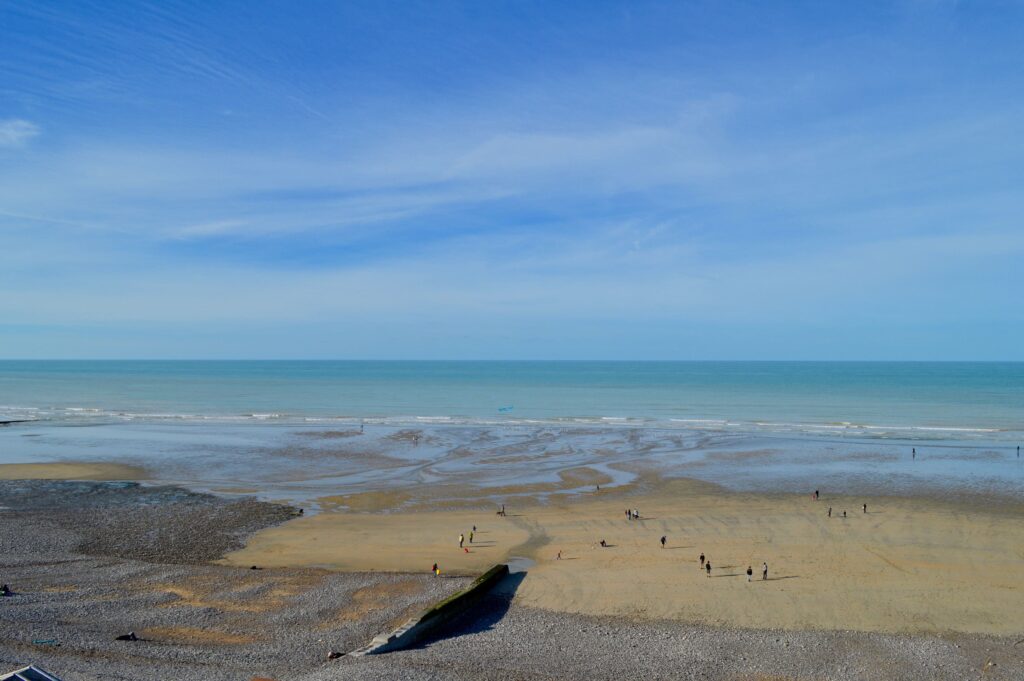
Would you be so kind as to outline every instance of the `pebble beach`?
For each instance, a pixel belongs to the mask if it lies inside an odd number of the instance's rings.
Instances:
[[[375,656],[327,658],[329,653],[346,653],[467,585],[470,578],[417,571],[345,572],[322,567],[225,564],[220,555],[233,555],[256,534],[307,522],[293,507],[191,492],[176,487],[88,481],[2,481],[0,488],[5,500],[0,520],[1,573],[16,595],[0,600],[0,660],[6,668],[34,662],[68,681],[102,679],[314,679],[696,679],[749,680],[1016,679],[1024,677],[1024,647],[1014,636],[959,632],[906,633],[717,625],[640,615],[608,615],[567,612],[557,594],[587,588],[585,571],[576,584],[551,587],[552,569],[583,569],[579,560],[532,563],[484,603],[412,649]],[[551,552],[551,542],[534,542],[538,558]],[[507,523],[522,526],[528,513],[513,513]],[[350,518],[356,526],[374,522],[370,514]],[[641,574],[623,574],[623,581],[645,583]],[[131,630],[139,641],[115,640]],[[493,547],[495,557],[504,558],[506,550]],[[529,540],[513,548],[529,552]]]

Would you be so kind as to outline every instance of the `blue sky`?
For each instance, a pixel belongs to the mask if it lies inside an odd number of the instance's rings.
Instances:
[[[252,2],[64,3],[13,0],[0,5],[0,357],[883,359],[1024,359],[1024,6],[1018,3],[896,2],[806,3]]]

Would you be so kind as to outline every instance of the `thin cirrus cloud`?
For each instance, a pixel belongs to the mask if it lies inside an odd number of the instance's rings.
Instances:
[[[512,357],[1019,358],[1021,280],[1011,275],[1023,255],[1023,104],[1017,62],[1016,10],[909,3],[796,10],[716,3],[533,7],[469,11],[457,4],[380,9],[356,3],[285,12],[270,6],[247,9],[242,23],[232,7],[171,2],[114,12],[101,7],[14,2],[1,11],[9,51],[0,55],[0,234],[0,355],[209,356],[251,356]]]
[[[29,121],[21,119],[8,119],[4,120],[0,120],[0,147],[18,147],[24,145],[39,134],[40,130],[39,126]]]

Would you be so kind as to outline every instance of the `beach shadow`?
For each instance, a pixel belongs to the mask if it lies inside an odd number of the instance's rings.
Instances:
[[[742,575],[742,573],[730,573],[728,574],[720,574],[712,575],[711,579],[712,578],[736,577]]]
[[[677,546],[666,546],[665,548],[666,550],[689,549],[693,548],[693,546],[691,545],[681,545]]]
[[[800,578],[798,575],[785,575],[787,576],[771,577],[766,580],[754,580],[757,581],[778,581],[788,579]]]
[[[466,611],[436,629],[422,640],[408,649],[422,649],[443,640],[452,639],[492,630],[508,611],[515,593],[528,573],[523,571],[508,575],[489,592]]]

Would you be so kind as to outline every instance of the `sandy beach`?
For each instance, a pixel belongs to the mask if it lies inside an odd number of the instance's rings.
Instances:
[[[490,508],[445,512],[325,513],[258,532],[242,550],[229,555],[226,563],[415,572],[436,561],[462,573],[517,555],[535,560],[514,599],[523,606],[580,614],[771,629],[923,633],[954,632],[1011,635],[1021,633],[1019,614],[1024,595],[1017,571],[1024,543],[1021,509],[1015,505],[954,502],[925,498],[887,498],[774,495],[729,493],[704,483],[673,481],[636,495],[603,492],[511,509],[503,519]],[[485,543],[464,554],[458,547],[457,535],[477,525]],[[702,551],[714,567],[710,579],[700,567],[698,556]],[[640,520],[626,520],[625,508],[640,509]],[[764,562],[769,565],[769,580],[760,579]],[[754,569],[754,582],[746,583],[746,567]]]
[[[71,462],[58,462],[54,463],[18,463],[0,464],[0,480],[38,479],[49,480],[141,480],[147,477],[146,470],[142,467],[116,463],[99,462],[95,463]]]
[[[468,490],[464,502],[436,507],[436,490],[335,499],[326,512],[305,516],[286,506],[133,482],[37,480],[5,481],[0,543],[5,553],[0,570],[16,595],[2,600],[6,615],[0,627],[0,662],[9,667],[33,661],[72,681],[106,678],[317,679],[720,679],[724,681],[834,679],[1015,679],[1024,674],[1024,651],[1018,646],[1021,598],[1014,570],[1023,540],[1017,505],[976,500],[973,505],[927,498],[853,498],[729,493],[707,483],[679,480],[580,494],[559,494],[512,507],[499,517],[481,489]],[[327,659],[326,653],[351,651],[466,584],[470,576],[511,557],[523,568],[482,605],[413,649],[370,658]],[[769,580],[746,583],[746,565],[758,572],[763,560],[769,562]],[[715,566],[709,579],[696,561],[702,550]],[[140,642],[115,641],[126,630],[136,631]],[[625,508],[639,509],[640,520],[625,520]],[[428,573],[434,561],[443,568],[440,579]],[[354,503],[374,511],[353,512]]]

